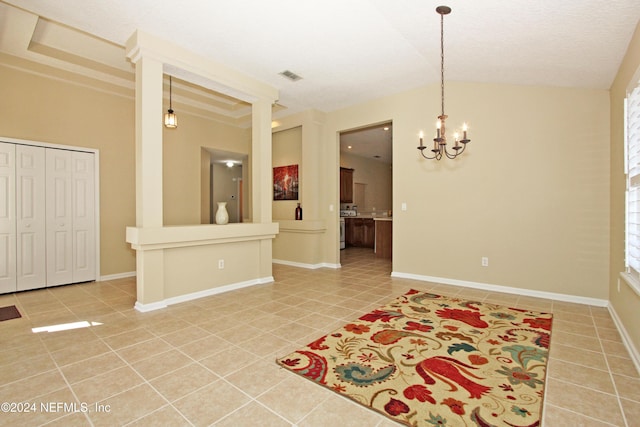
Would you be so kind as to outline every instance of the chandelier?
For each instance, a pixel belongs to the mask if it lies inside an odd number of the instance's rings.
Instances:
[[[446,127],[445,122],[448,116],[444,113],[444,34],[443,27],[444,15],[451,13],[451,8],[444,6],[440,6],[436,8],[436,12],[440,14],[441,40],[441,115],[437,116],[438,120],[436,126],[436,138],[433,139],[433,147],[430,151],[434,154],[431,156],[425,155],[425,151],[428,147],[423,144],[424,133],[420,131],[418,149],[424,158],[440,160],[444,156],[452,160],[463,153],[466,146],[470,141],[467,136],[467,125],[463,123],[462,134],[462,139],[457,131],[454,134],[454,143],[450,151],[447,147]]]

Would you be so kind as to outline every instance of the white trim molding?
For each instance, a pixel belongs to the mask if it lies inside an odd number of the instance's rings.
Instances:
[[[634,346],[633,342],[625,328],[623,323],[617,314],[614,308],[611,304],[608,304],[607,308],[621,336],[623,342],[639,374],[640,374],[640,351]]]
[[[165,308],[171,305],[189,301],[219,294],[252,286],[274,282],[273,276],[261,278],[217,287],[169,298],[163,300],[147,304],[143,304],[138,301],[135,304],[135,310],[142,312],[147,312]]]
[[[567,302],[591,305],[601,307],[606,307],[610,304],[608,300],[549,292],[540,291],[483,283],[438,277],[429,276],[398,272],[392,272],[391,277],[405,278],[436,283],[484,290],[494,292],[498,292],[521,295]]]
[[[637,279],[636,279],[630,274],[626,272],[620,272],[620,276],[627,285],[633,290],[636,295],[640,296],[640,284]]]
[[[99,277],[99,281],[107,281],[121,279],[133,277],[136,277],[136,273],[135,271],[132,271],[128,272],[118,273],[114,274],[101,276]]]
[[[284,260],[274,259],[271,261],[275,264],[279,264],[308,269],[330,268],[335,269],[341,268],[341,264],[323,263],[314,264],[302,263],[292,261]]]

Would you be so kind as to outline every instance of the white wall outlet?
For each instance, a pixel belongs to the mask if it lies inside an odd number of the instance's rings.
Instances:
[[[489,263],[489,258],[487,257],[482,257],[481,260],[481,265],[484,267],[488,267]]]
[[[224,264],[225,266],[224,259],[219,259],[218,262],[218,268],[220,269],[224,269]]]
[[[406,202],[403,202],[401,205],[401,210],[403,211],[407,211],[407,206]]]
[[[332,212],[334,211],[334,206],[335,205],[331,204],[329,206],[329,211]]]

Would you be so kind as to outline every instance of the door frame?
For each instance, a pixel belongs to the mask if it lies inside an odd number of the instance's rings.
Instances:
[[[58,144],[54,144],[45,142],[19,139],[0,136],[0,142],[12,143],[14,144],[66,150],[72,151],[85,152],[94,154],[94,192],[95,198],[94,202],[95,216],[95,280],[99,281],[101,277],[100,262],[100,195],[99,191],[100,187],[99,150],[91,148]]]

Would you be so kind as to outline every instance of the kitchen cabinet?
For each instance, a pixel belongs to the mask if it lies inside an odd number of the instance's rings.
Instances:
[[[354,169],[340,167],[340,203],[353,203],[353,175]]]
[[[375,242],[375,224],[373,218],[345,218],[345,242],[346,246],[374,248]]]
[[[375,254],[376,258],[386,258],[390,259],[392,256],[392,220],[375,220]]]

